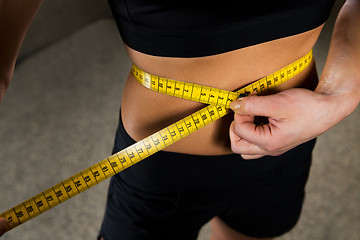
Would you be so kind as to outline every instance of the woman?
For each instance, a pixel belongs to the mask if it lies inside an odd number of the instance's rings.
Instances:
[[[110,185],[107,208],[100,237],[107,239],[195,239],[200,227],[212,218],[212,239],[270,239],[290,230],[296,223],[300,213],[310,164],[314,138],[329,129],[352,112],[359,103],[360,32],[359,27],[360,0],[348,0],[340,13],[335,28],[328,59],[323,73],[318,83],[314,62],[301,73],[277,88],[272,96],[250,96],[236,101],[231,105],[236,115],[229,115],[201,129],[146,160],[113,177]],[[332,1],[303,1],[298,5],[284,1],[230,5],[223,2],[223,7],[207,2],[203,5],[187,1],[175,4],[158,1],[129,1],[111,0],[110,3],[131,61],[141,69],[158,76],[234,91],[287,65],[305,55],[314,45],[332,6]],[[140,85],[130,72],[124,90],[121,109],[121,117],[116,137],[115,152],[163,128],[203,107],[204,105],[156,93]],[[1,32],[15,28],[14,34],[2,39],[0,45],[2,50],[1,65],[3,76],[0,83],[2,96],[10,80],[15,60],[24,35],[41,1],[36,0],[28,1],[27,6],[11,1],[1,0],[2,9],[8,9],[1,17],[1,22],[11,24],[1,26]],[[268,116],[267,122],[257,125],[254,116]],[[23,19],[14,18],[20,10]]]

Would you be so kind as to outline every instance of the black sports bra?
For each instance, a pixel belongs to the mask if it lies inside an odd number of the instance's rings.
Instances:
[[[257,0],[239,1],[225,0],[219,1],[187,0],[108,0],[124,43],[135,50],[151,55],[169,57],[196,57],[207,56],[226,52],[300,33],[316,28],[326,21],[334,4],[334,0],[304,0],[300,1],[278,0],[271,1],[267,0]]]

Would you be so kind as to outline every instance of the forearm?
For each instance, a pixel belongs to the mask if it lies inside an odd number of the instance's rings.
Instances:
[[[252,159],[267,155],[276,156],[282,154],[298,145],[316,137],[327,131],[354,111],[360,100],[360,4],[360,0],[348,0],[339,13],[334,29],[327,60],[317,88],[315,93],[306,89],[294,88],[283,91],[279,93],[265,96],[250,96],[233,101],[231,107],[235,112],[234,121],[230,128],[230,139],[233,152],[240,154],[246,159]],[[255,122],[254,116],[268,116],[268,123],[260,125]]]
[[[327,60],[317,88],[316,92],[327,95],[335,96],[343,100],[344,108],[344,114],[350,114],[356,107],[359,103],[360,99],[360,29],[360,0],[348,0],[344,5],[339,14],[334,28]]]
[[[42,0],[0,0],[0,70],[0,102],[10,82],[17,57],[20,48],[27,31],[36,13],[42,2]]]

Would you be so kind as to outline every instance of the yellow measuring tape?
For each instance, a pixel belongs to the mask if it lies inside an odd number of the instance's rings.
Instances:
[[[202,127],[220,118],[230,112],[229,107],[231,102],[235,100],[240,96],[249,94],[253,92],[262,93],[274,88],[301,72],[310,64],[312,57],[312,50],[302,58],[270,75],[263,78],[235,92],[228,91],[190,83],[183,82],[155,76],[145,72],[133,65],[133,73],[136,79],[143,85],[152,90],[169,95],[203,103],[210,105],[190,115],[117,153],[36,195],[14,207],[0,214],[0,217],[8,219],[8,228],[10,230],[69,199],[108,178],[114,175],[187,136]]]

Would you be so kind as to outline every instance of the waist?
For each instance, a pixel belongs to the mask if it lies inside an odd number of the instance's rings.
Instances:
[[[280,39],[273,42],[251,47],[237,51],[201,58],[166,58],[146,55],[127,48],[130,57],[136,65],[145,71],[156,75],[181,81],[190,82],[232,91],[236,90],[285,66],[306,54],[313,46],[321,29],[315,29],[301,36],[289,37],[294,39]],[[122,116],[125,128],[131,137],[138,141],[165,127],[205,106],[204,104],[198,103],[161,94],[150,90],[140,85],[130,73],[125,86],[122,101]],[[165,149],[165,151],[203,155],[219,155],[231,153],[228,136],[228,128],[233,118],[232,113],[227,116],[216,121]],[[314,61],[306,70],[279,87],[274,91],[279,91],[290,88],[297,87],[312,89],[317,85],[317,75]]]

